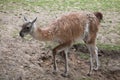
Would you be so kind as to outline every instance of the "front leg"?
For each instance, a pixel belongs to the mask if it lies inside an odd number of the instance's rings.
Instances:
[[[71,41],[67,41],[69,42],[66,42],[62,44],[59,45],[53,49],[53,64],[54,72],[55,74],[57,69],[56,58],[56,53],[61,52],[59,51],[63,51],[63,53],[65,49],[65,68],[64,76],[66,76],[68,72],[68,47],[70,47],[71,43]]]
[[[68,75],[68,49],[65,49],[64,53],[65,55],[65,72],[62,74],[60,74],[64,77],[67,77]]]
[[[56,51],[57,50],[53,49],[53,74],[56,74],[57,73],[57,69],[56,56]]]

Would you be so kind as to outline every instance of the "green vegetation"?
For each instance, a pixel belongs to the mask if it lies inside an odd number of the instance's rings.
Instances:
[[[20,32],[16,29],[17,30],[14,30],[11,34],[12,37],[15,38],[19,35],[18,32]]]
[[[120,45],[116,45],[106,44],[97,44],[97,46],[99,49],[110,50],[120,50]],[[78,43],[75,45],[80,45],[84,46],[86,44],[82,43]],[[84,56],[83,54],[82,56]],[[85,53],[85,55],[86,55],[86,54]],[[88,56],[89,56],[89,55],[88,54]]]
[[[88,60],[89,58],[89,54],[83,53],[81,53],[79,54],[81,59],[83,59]]]
[[[116,45],[104,44],[98,44],[98,48],[106,50],[120,50],[120,45]]]
[[[28,8],[29,6],[29,9],[33,8],[33,6],[38,6],[44,9],[52,11],[60,10],[63,11],[68,11],[72,9],[73,10],[87,10],[91,11],[91,10],[93,11],[100,10],[115,11],[120,11],[119,8],[120,10],[120,6],[119,3],[120,5],[120,0],[0,0],[1,8],[2,9],[9,9],[22,8],[20,7],[24,8],[26,7]],[[12,3],[13,3],[15,4],[12,5],[8,5]],[[6,7],[1,7],[4,5],[6,5]]]

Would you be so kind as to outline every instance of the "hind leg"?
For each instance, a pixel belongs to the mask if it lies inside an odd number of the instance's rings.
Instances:
[[[88,49],[90,53],[90,67],[88,75],[89,74],[90,75],[92,73],[94,64],[93,61],[93,51],[91,45],[87,45]]]
[[[97,48],[94,44],[89,44],[87,45],[90,53],[90,69],[88,74],[90,75],[91,74],[93,70],[98,70],[99,66],[98,51]],[[96,64],[95,65],[95,63],[96,63]]]
[[[98,57],[98,49],[99,48],[95,47],[95,53],[94,57],[96,62],[95,61],[96,65],[94,66],[94,70],[98,70],[98,69],[100,65]]]

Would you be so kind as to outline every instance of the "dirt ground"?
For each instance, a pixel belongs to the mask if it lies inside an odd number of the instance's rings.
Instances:
[[[0,80],[120,80],[120,60],[119,55],[120,57],[120,52],[115,52],[101,51],[99,52],[101,65],[99,70],[98,71],[94,71],[92,75],[87,77],[87,73],[89,69],[89,58],[81,58],[80,55],[85,54],[88,56],[90,55],[86,52],[80,52],[79,47],[76,51],[74,46],[71,50],[69,56],[69,72],[70,76],[66,78],[62,77],[60,74],[63,72],[64,68],[64,60],[59,54],[57,57],[57,61],[59,69],[58,74],[56,75],[52,74],[52,64],[53,66],[52,60],[51,45],[47,44],[50,42],[44,42],[38,41],[28,37],[24,40],[19,37],[19,32],[21,28],[19,27],[23,22],[23,16],[25,16],[29,18],[29,19],[33,19],[38,16],[37,25],[43,26],[41,25],[46,25],[51,21],[53,20],[63,12],[57,12],[56,16],[52,13],[39,9],[39,11],[36,10],[36,13],[28,11],[29,10],[19,9],[19,10],[11,11],[0,11]],[[98,42],[102,43],[115,44],[120,44],[120,32],[116,30],[117,25],[120,23],[120,17],[119,12],[103,12],[104,16],[104,21],[102,22],[102,26],[100,29],[98,37]]]

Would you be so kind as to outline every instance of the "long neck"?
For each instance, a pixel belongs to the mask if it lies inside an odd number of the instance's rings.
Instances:
[[[38,27],[34,26],[34,27],[30,35],[34,38],[41,41],[49,41],[53,40],[53,34],[51,30],[52,29],[46,28],[44,28],[42,29]]]

